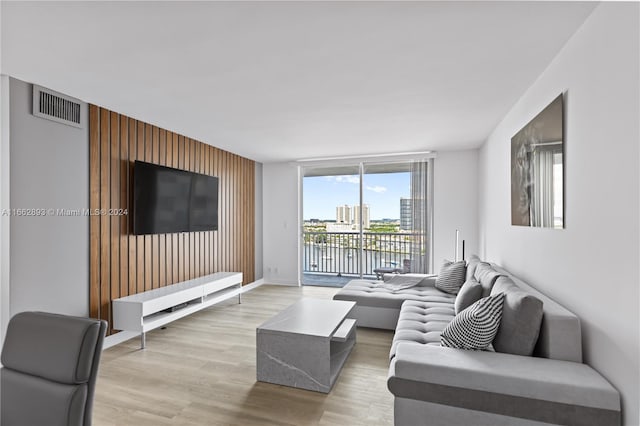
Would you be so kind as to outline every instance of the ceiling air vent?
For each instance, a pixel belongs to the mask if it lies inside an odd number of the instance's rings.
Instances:
[[[81,118],[81,104],[79,100],[67,96],[33,84],[33,115],[39,117],[80,128],[82,127]]]

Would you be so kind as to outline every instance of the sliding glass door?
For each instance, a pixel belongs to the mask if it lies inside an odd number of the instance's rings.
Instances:
[[[321,285],[342,286],[350,279],[361,276],[360,265],[359,234],[354,222],[354,207],[359,204],[360,192],[359,186],[360,178],[360,165],[345,166],[314,168],[305,169],[303,181],[303,228],[302,283],[306,285]]]
[[[427,195],[427,162],[361,163],[355,165],[310,167],[304,169],[303,178],[302,282],[306,285],[342,286],[354,278],[376,278],[387,272],[428,272],[429,258],[429,199]]]

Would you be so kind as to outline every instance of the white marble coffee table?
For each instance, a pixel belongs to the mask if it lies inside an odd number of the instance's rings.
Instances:
[[[355,343],[355,320],[346,318],[356,304],[352,302],[303,298],[267,321],[256,329],[257,351],[257,380],[272,383],[326,393],[330,391]]]

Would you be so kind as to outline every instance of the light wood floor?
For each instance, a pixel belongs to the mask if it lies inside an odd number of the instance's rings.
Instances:
[[[393,332],[358,328],[356,344],[330,395],[264,383],[256,381],[255,348],[255,330],[257,326],[301,297],[331,298],[339,289],[316,287],[291,287],[264,285],[243,295],[243,303],[239,305],[230,301],[169,324],[165,330],[157,329],[147,334],[147,349],[139,350],[139,339],[133,339],[104,351],[97,384],[93,417],[95,426],[122,425],[336,425],[391,425],[393,421],[392,396],[387,389],[388,355]]]

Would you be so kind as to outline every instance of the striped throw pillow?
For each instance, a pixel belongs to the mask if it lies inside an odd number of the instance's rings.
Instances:
[[[461,286],[465,283],[466,269],[466,264],[464,260],[456,262],[452,262],[445,260],[436,279],[435,287],[442,291],[452,294],[457,294]]]
[[[504,293],[500,293],[481,299],[459,313],[453,319],[445,328],[441,333],[440,342],[442,346],[460,349],[473,350],[484,350],[488,348],[496,336],[501,321],[504,298]]]

